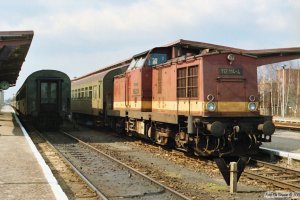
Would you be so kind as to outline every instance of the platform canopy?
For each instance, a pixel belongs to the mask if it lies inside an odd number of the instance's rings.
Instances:
[[[19,75],[21,68],[29,49],[34,35],[33,31],[0,31],[0,91],[8,88],[9,87],[14,86]]]
[[[280,48],[269,49],[249,50],[224,46],[213,44],[201,42],[186,40],[180,39],[164,46],[165,47],[174,47],[179,46],[185,48],[190,48],[199,50],[199,53],[204,52],[204,54],[211,53],[216,53],[229,52],[241,54],[250,56],[256,58],[257,63],[257,67],[258,66],[269,64],[286,61],[300,58],[300,47]]]

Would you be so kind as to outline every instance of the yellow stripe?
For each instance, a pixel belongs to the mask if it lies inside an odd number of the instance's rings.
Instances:
[[[152,109],[152,101],[143,101],[142,104],[142,109]]]
[[[140,102],[142,101],[133,102],[135,101],[130,101],[126,108],[125,102],[114,102],[114,109],[118,110],[119,109],[124,109],[128,108],[135,109],[141,109],[141,106],[143,106],[143,109],[150,109],[164,111],[186,112],[201,113],[207,111],[206,107],[207,101],[203,102],[204,101],[192,100],[181,100],[177,101],[146,101]],[[250,112],[248,109],[248,103],[250,102],[215,102],[217,107],[215,111],[216,112]]]
[[[152,104],[152,109],[155,110],[165,110],[183,112],[187,112],[200,113],[208,110],[206,108],[207,101],[203,102],[204,101],[190,100],[179,100],[178,102],[176,101],[153,101]],[[248,109],[248,103],[250,102],[215,102],[217,107],[215,111],[216,112],[250,112]]]
[[[217,111],[220,112],[245,112],[249,111],[247,107],[248,106],[248,102],[218,102],[217,107]]]
[[[152,107],[152,102],[150,101],[130,101],[126,104],[125,104],[124,100],[123,102],[114,102],[114,108],[115,110],[122,109],[127,109],[125,108],[132,109],[151,109]]]

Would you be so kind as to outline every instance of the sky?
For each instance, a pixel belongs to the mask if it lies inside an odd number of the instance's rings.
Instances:
[[[16,0],[1,2],[0,31],[9,31],[34,30],[33,40],[27,56],[19,75],[16,86],[5,91],[5,99],[10,98],[21,86],[28,75],[35,71],[43,69],[53,69],[63,71],[71,78],[78,77],[106,66],[131,57],[133,55],[157,46],[164,45],[179,39],[193,40],[245,49],[260,49],[273,48],[300,47],[300,0],[191,0],[185,1],[179,0],[73,0]]]

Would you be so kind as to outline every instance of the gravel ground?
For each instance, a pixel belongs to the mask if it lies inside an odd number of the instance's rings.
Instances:
[[[184,153],[173,150],[167,150],[155,145],[150,144],[137,140],[122,137],[112,132],[105,130],[93,130],[81,127],[77,127],[76,131],[68,129],[67,132],[88,142],[95,147],[104,151],[108,154],[120,160],[130,166],[172,188],[188,196],[192,199],[260,199],[264,199],[264,194],[268,189],[260,184],[242,177],[238,186],[238,193],[230,195],[228,188],[215,165],[209,160],[186,156]]]
[[[101,200],[97,196],[95,192],[90,190],[90,188],[82,180],[59,156],[53,149],[51,146],[46,143],[44,139],[40,138],[36,133],[28,131],[31,137],[37,148],[43,157],[46,163],[50,168],[55,177],[70,200],[74,199],[85,200]]]

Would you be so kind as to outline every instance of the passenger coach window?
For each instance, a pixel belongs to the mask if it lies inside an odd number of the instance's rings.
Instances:
[[[88,91],[88,87],[86,87],[85,90],[85,98],[88,98],[88,93],[89,95]]]
[[[41,82],[41,102],[42,104],[53,103],[57,103],[57,83],[55,82]]]
[[[99,81],[99,87],[98,94],[98,98],[101,99],[101,89],[102,83],[103,82]]]
[[[84,98],[84,88],[81,88],[81,98]]]
[[[97,97],[97,86],[93,86],[93,98],[96,99]]]
[[[92,96],[92,87],[90,85],[89,90],[89,96],[88,96],[91,100]]]

